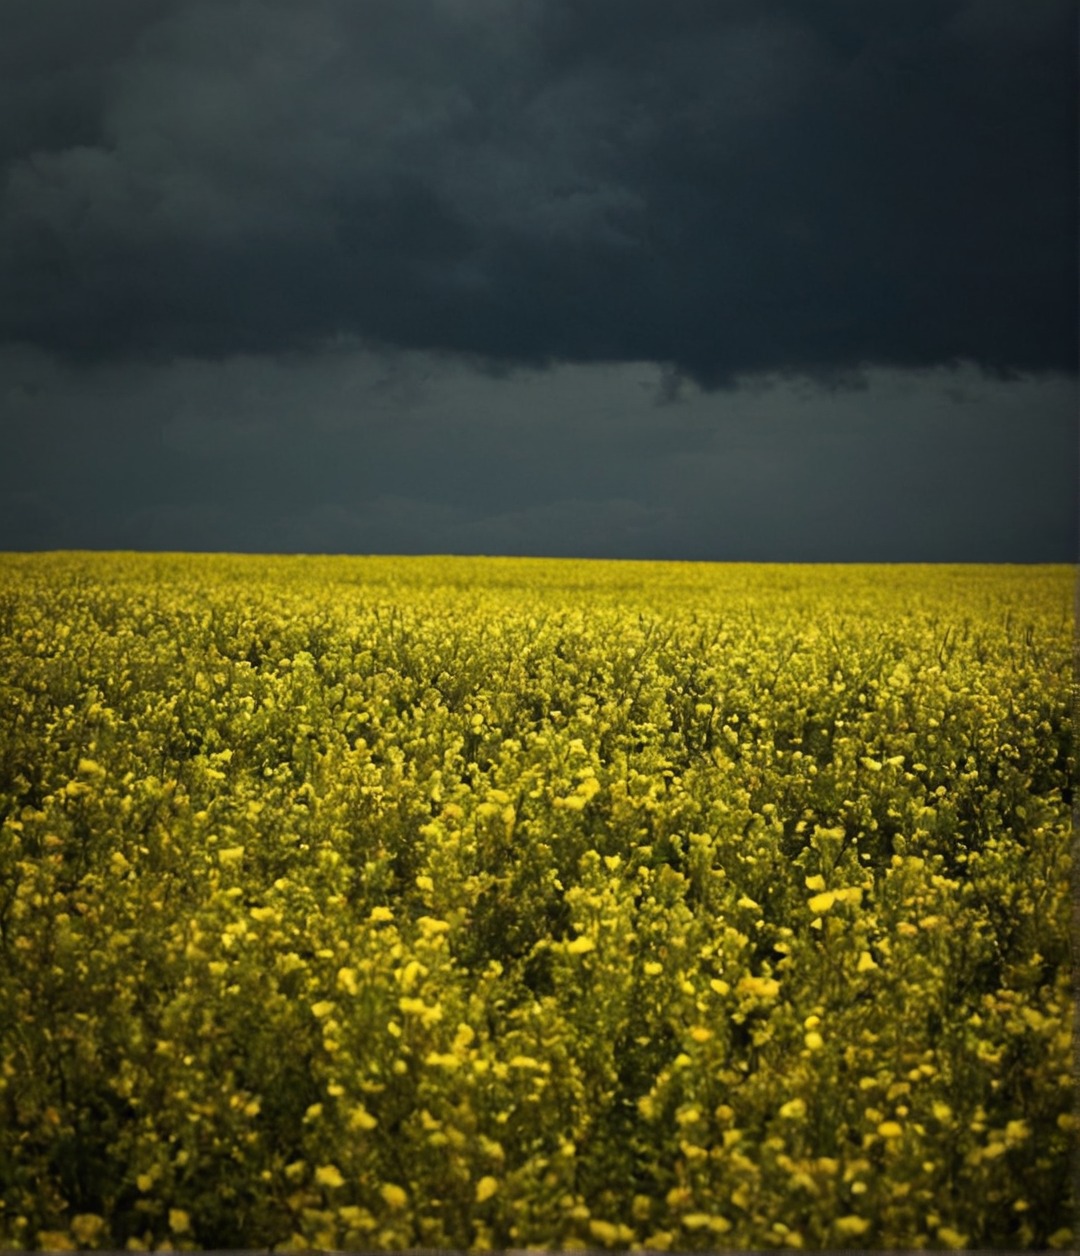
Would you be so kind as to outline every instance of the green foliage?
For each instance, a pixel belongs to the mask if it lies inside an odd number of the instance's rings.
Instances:
[[[1072,1243],[1069,1164],[1075,1141],[1069,939],[1072,673],[1071,574],[1063,568],[815,568],[457,559],[273,559],[179,556],[4,555],[0,566],[0,1246],[56,1248],[927,1247],[1066,1247]]]

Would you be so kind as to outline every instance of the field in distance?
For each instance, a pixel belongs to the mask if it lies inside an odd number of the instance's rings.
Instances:
[[[1070,947],[1074,570],[1064,567],[726,565],[461,558],[338,558],[59,553],[0,557],[0,1248],[920,1248],[1072,1248],[1074,1116]]]

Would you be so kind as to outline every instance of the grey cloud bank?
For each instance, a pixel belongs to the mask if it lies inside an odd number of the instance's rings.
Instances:
[[[130,548],[306,552],[439,552],[786,561],[1072,561],[1077,510],[1073,380],[1060,375],[1001,382],[975,370],[867,371],[861,386],[829,391],[808,380],[773,378],[711,393],[689,384],[671,401],[663,372],[651,363],[523,369],[496,378],[450,359],[415,353],[390,355],[340,346],[290,363],[256,357],[156,366],[59,367],[48,358],[10,355],[0,369],[11,381],[7,403],[14,420],[7,443],[21,469],[20,488],[0,509],[0,532],[10,548]]]
[[[15,0],[8,38],[0,316],[3,335],[74,356],[220,354],[298,347],[343,332],[406,348],[464,351],[506,361],[663,360],[710,384],[753,370],[841,371],[867,363],[925,366],[963,358],[997,370],[1070,369],[1075,356],[1074,10],[1058,0],[854,4],[847,0],[783,3],[520,0],[509,2],[220,0],[96,6]]]
[[[0,437],[14,480],[0,507],[0,548],[87,547],[542,553],[649,557],[1069,561],[1076,557],[1076,5],[1069,0],[618,0],[212,0],[8,0],[0,69]]]

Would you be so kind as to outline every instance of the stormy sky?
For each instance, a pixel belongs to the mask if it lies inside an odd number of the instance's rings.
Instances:
[[[95,548],[380,553],[484,553],[733,560],[1074,562],[1078,556],[1076,4],[1066,0],[294,0],[5,0],[0,59],[0,449],[4,449],[0,549]]]

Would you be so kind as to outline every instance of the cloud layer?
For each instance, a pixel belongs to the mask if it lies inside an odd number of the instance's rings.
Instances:
[[[839,0],[405,0],[110,0],[104,10],[72,0],[8,0],[0,65],[0,338],[85,363],[306,352],[343,336],[398,349],[470,355],[488,370],[512,364],[658,362],[707,386],[778,370],[835,379],[866,365],[924,368],[965,360],[997,373],[1075,370],[1075,11],[1067,0],[909,0],[891,5]]]
[[[1076,551],[1075,380],[1058,375],[1001,382],[974,371],[869,371],[860,389],[828,390],[804,380],[775,378],[711,393],[686,384],[676,401],[656,364],[580,365],[479,376],[465,364],[423,353],[380,354],[345,344],[292,360],[254,356],[142,366],[62,367],[49,358],[20,351],[0,356],[9,423],[4,448],[20,479],[0,501],[0,549],[79,548],[384,553],[441,552],[759,561],[1073,561]]]

